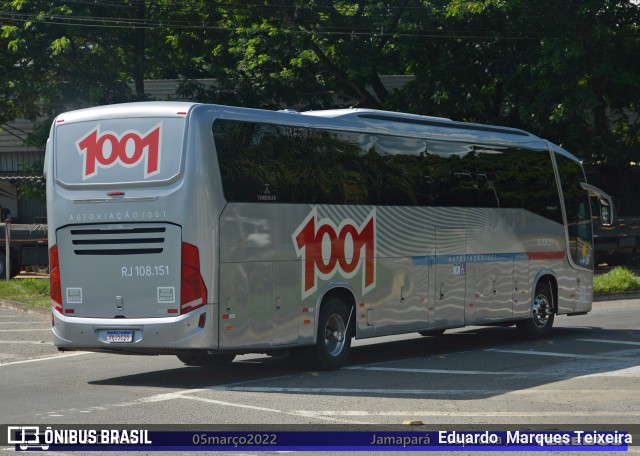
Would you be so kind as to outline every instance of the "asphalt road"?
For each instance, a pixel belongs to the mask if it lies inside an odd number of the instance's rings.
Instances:
[[[302,372],[291,369],[282,359],[255,355],[240,356],[230,367],[213,369],[186,367],[173,356],[124,356],[79,352],[58,353],[50,341],[50,317],[0,306],[0,424],[58,425],[63,424],[186,424],[275,425],[362,425],[393,426],[409,420],[424,422],[427,427],[439,424],[551,425],[640,425],[640,299],[595,302],[593,311],[585,316],[557,317],[553,337],[536,341],[521,340],[514,328],[468,328],[450,331],[441,337],[397,336],[355,342],[347,367],[335,372]]]

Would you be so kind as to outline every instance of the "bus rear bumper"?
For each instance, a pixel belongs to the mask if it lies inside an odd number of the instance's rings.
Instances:
[[[76,350],[138,352],[142,351],[152,354],[155,349],[160,354],[170,350],[183,350],[200,349],[213,350],[218,349],[217,304],[209,304],[187,314],[173,317],[124,319],[82,318],[65,316],[53,311],[53,344],[62,350]]]

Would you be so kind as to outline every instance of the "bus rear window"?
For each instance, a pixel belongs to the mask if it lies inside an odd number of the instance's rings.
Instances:
[[[54,153],[56,179],[60,184],[68,186],[105,184],[156,183],[170,180],[179,174],[182,164],[182,156],[185,121],[181,118],[124,118],[103,120],[96,122],[82,122],[58,125],[56,132],[56,145]]]

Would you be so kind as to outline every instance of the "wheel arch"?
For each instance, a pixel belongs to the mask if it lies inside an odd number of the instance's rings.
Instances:
[[[535,297],[535,291],[539,283],[547,283],[551,290],[552,296],[552,305],[554,314],[558,314],[558,283],[555,274],[551,269],[545,269],[538,272],[532,284],[531,297],[531,303]],[[530,307],[530,312],[531,310],[531,304]]]
[[[337,298],[346,303],[351,316],[349,324],[351,329],[351,333],[357,340],[357,327],[355,315],[356,300],[354,291],[349,283],[345,282],[335,282],[326,285],[318,294],[315,304],[315,312],[314,339],[313,344],[317,343],[318,326],[320,318],[320,312],[322,305],[332,298]]]

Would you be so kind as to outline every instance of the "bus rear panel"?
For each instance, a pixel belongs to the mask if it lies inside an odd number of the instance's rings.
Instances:
[[[199,181],[192,169],[202,168],[202,161],[186,154],[189,105],[177,104],[152,110],[100,108],[64,114],[56,120],[48,146],[47,171],[51,277],[55,344],[61,348],[152,351],[185,348],[211,349],[217,346],[215,319],[210,298],[212,259],[201,261],[199,247],[205,242],[212,244],[212,235],[203,222],[211,223],[211,208],[206,216],[201,214],[197,194],[206,192],[211,183]],[[206,284],[202,268],[204,264],[209,268]]]

